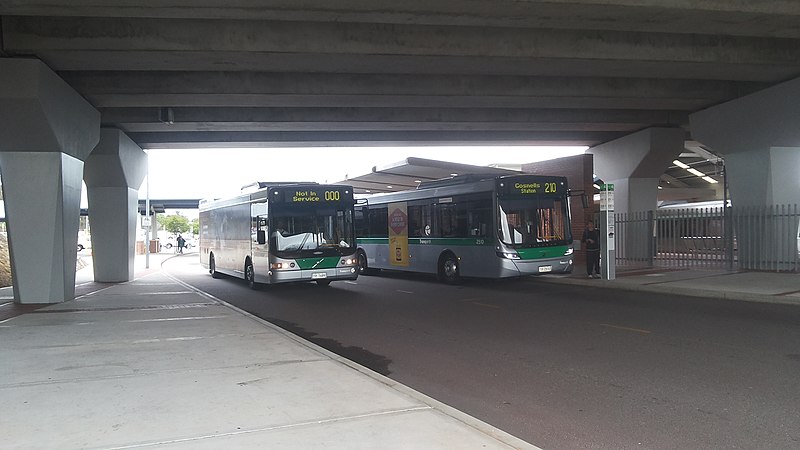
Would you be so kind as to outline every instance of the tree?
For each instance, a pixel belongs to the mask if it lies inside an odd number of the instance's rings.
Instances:
[[[192,228],[187,218],[179,214],[163,216],[157,216],[157,221],[161,228],[172,234],[183,233],[188,232]]]
[[[199,235],[200,227],[199,223],[199,219],[193,219],[191,222],[192,235]]]

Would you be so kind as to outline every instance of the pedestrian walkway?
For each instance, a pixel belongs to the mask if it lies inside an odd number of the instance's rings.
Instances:
[[[165,256],[151,254],[150,269],[145,269],[137,257],[137,278],[132,282],[117,284],[78,283],[76,300],[45,306],[0,322],[0,416],[3,448],[304,448],[450,448],[536,448],[472,417],[321,348],[174,279],[158,268]]]
[[[587,278],[585,272],[579,269],[569,275],[546,275],[536,279],[541,281],[585,286],[595,288],[606,288],[722,299],[770,303],[793,304],[800,305],[800,275],[795,273],[753,272],[697,269],[683,270],[656,268],[623,270],[618,268],[615,280],[591,279]]]

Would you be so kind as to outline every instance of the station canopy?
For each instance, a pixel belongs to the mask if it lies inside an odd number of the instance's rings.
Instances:
[[[369,194],[410,190],[416,189],[419,184],[423,182],[448,178],[458,175],[475,174],[509,175],[522,173],[519,164],[515,167],[480,166],[449,162],[413,157],[409,157],[399,162],[384,166],[373,166],[371,173],[351,178],[335,183],[353,186],[355,194]]]

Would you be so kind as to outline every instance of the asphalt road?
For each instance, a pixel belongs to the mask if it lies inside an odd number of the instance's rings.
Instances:
[[[550,284],[534,279],[486,281],[473,280],[456,287],[443,285],[426,276],[395,274],[361,277],[355,282],[334,282],[328,289],[311,284],[269,286],[260,291],[250,291],[243,281],[229,278],[213,280],[193,256],[168,260],[163,267],[183,281],[519,437],[544,448],[672,449],[677,448],[800,448],[800,307],[732,302]]]

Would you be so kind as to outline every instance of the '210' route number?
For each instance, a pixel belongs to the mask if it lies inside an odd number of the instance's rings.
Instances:
[[[545,193],[556,193],[557,191],[557,183],[553,182],[547,182],[549,183],[544,183]]]

